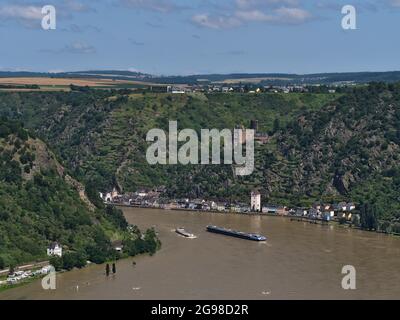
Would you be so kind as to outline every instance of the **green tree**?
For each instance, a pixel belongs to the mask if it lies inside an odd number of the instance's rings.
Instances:
[[[365,229],[366,230],[377,230],[378,225],[376,205],[372,205],[369,203],[365,203],[361,205],[360,213],[361,217],[361,228]]]
[[[275,118],[273,126],[273,133],[277,133],[280,129],[280,122],[278,118]]]
[[[9,274],[13,274],[15,271],[16,265],[17,264],[13,263],[9,265]]]
[[[56,271],[60,271],[63,267],[63,259],[61,257],[57,256],[52,256],[49,261],[50,265],[52,265],[55,269]]]
[[[71,252],[68,252],[64,254],[62,258],[63,264],[63,269],[67,270],[71,270],[75,267],[76,263],[76,256],[75,254]]]
[[[144,239],[146,251],[150,253],[150,255],[154,255],[161,245],[161,244],[158,238],[157,237],[155,230],[152,228],[146,231]]]

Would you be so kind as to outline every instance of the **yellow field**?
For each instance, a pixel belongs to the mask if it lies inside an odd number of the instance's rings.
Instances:
[[[54,86],[55,87],[66,86],[66,87],[72,84],[78,86],[82,86],[97,87],[101,86],[108,87],[116,86],[126,84],[131,84],[152,85],[157,86],[157,84],[144,82],[123,80],[99,79],[70,78],[60,78],[23,77],[17,77],[13,78],[0,78],[0,84],[7,85],[36,85],[50,87]]]

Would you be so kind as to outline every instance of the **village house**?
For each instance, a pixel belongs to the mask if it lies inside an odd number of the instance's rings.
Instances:
[[[205,211],[210,211],[211,209],[211,204],[208,202],[204,202],[202,205],[202,210]]]
[[[349,203],[343,202],[339,202],[341,203],[335,204],[332,206],[332,210],[334,210],[337,214],[337,216],[342,216],[342,215],[338,213],[346,212],[350,212],[356,209],[356,207],[354,203],[350,202]]]
[[[113,199],[117,197],[118,196],[118,192],[114,186],[112,193],[111,191],[111,196]]]
[[[62,257],[62,248],[60,244],[56,242],[52,242],[47,249],[47,255],[50,256],[57,256]]]
[[[148,194],[149,193],[145,190],[140,190],[136,192],[136,195],[140,197],[146,197]]]
[[[113,202],[115,197],[116,199],[119,196],[117,191],[116,188],[113,188],[113,191],[105,194],[101,192],[99,194],[100,197],[103,201],[108,202]]]
[[[105,198],[103,200],[107,202],[112,202],[112,197],[111,193],[106,193]]]
[[[250,206],[246,205],[248,206],[241,206],[241,211],[239,212],[244,213],[249,213],[251,210]]]
[[[318,217],[320,215],[320,211],[318,209],[314,208],[310,208],[308,211],[308,215],[309,217],[314,219]]]
[[[273,214],[277,214],[278,208],[277,206],[273,205],[266,205],[262,207],[262,213]]]
[[[308,210],[305,208],[297,208],[296,210],[295,208],[294,214],[297,216],[307,216],[308,214]]]
[[[277,210],[277,214],[281,216],[287,216],[289,213],[288,209],[287,208],[287,207],[282,206],[278,206]]]
[[[217,211],[222,212],[224,212],[226,210],[226,206],[225,203],[217,203]]]
[[[323,213],[323,215],[329,215],[330,218],[333,218],[335,215],[335,211],[333,206],[329,205],[330,206],[325,207]]]
[[[229,209],[231,213],[232,212],[235,213],[239,213],[241,212],[241,208],[240,206],[235,204],[231,204]]]
[[[112,245],[114,249],[114,250],[120,253],[123,251],[123,246],[122,241],[118,240],[116,242],[115,240],[112,244]]]
[[[323,210],[320,211],[330,211],[331,207],[331,205],[330,204],[326,204],[324,205],[323,206]]]
[[[347,205],[347,203],[345,202],[340,202],[338,205],[338,211],[346,211]]]
[[[324,221],[329,221],[331,220],[333,216],[330,216],[332,215],[328,212],[326,212],[322,213],[322,216],[321,216]]]
[[[319,202],[317,202],[313,204],[312,207],[313,208],[319,211],[321,211],[322,207],[322,204]]]

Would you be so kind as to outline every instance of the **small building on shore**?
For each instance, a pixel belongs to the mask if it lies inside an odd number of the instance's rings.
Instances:
[[[120,252],[118,253],[122,253],[123,249],[123,245],[122,241],[118,240],[117,240],[113,242],[112,245],[115,251]]]
[[[278,210],[278,207],[274,205],[264,205],[262,208],[262,213],[273,214],[277,214]]]
[[[254,212],[261,212],[261,196],[260,192],[255,190],[251,194],[251,211]]]
[[[61,245],[57,242],[52,242],[47,249],[47,255],[50,256],[57,256],[62,257],[62,249]]]

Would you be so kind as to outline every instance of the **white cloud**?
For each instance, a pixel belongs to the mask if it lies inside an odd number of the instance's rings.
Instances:
[[[40,51],[43,52],[57,54],[63,53],[78,54],[92,54],[96,53],[96,48],[90,45],[85,42],[79,41],[75,41],[70,44],[66,45],[64,48],[58,49],[44,49]]]
[[[241,20],[248,21],[268,22],[274,21],[275,17],[271,15],[265,14],[266,13],[259,11],[261,10],[253,10],[251,11],[240,11],[236,12],[237,17],[241,19]]]
[[[199,14],[192,17],[192,21],[199,26],[217,29],[230,28],[237,27],[245,23],[258,22],[274,24],[300,24],[306,22],[312,18],[312,14],[307,10],[295,7],[288,7],[282,6],[275,8],[271,8],[268,10],[261,10],[257,9],[247,10],[240,9],[239,6],[244,6],[245,1],[247,6],[250,1],[254,2],[258,0],[237,0],[244,2],[240,5],[238,5],[233,13],[229,16],[219,15]],[[293,0],[285,0],[281,1],[277,0],[268,0],[269,3],[287,2]]]
[[[33,28],[41,28],[41,21],[44,15],[42,13],[42,6],[38,5],[9,4],[8,4],[0,6],[0,20],[13,20],[21,24],[26,27]],[[55,4],[57,14],[57,18],[61,17],[67,19],[72,17],[72,13],[80,13],[94,11],[92,8],[76,0],[62,0],[59,4]]]
[[[192,21],[196,24],[203,27],[206,27],[214,29],[222,29],[236,27],[241,25],[242,23],[238,18],[229,16],[212,16],[208,14],[199,14],[192,17]]]
[[[229,15],[225,14],[222,14],[223,10],[217,10],[221,13],[208,14],[210,13],[199,14],[192,17],[192,21],[199,26],[217,29],[237,27],[246,23],[250,23],[254,22],[274,24],[300,24],[308,21],[313,17],[311,12],[300,6],[300,0],[234,0],[234,4],[230,11]]]
[[[295,24],[302,23],[308,20],[312,17],[311,13],[305,10],[297,8],[292,8],[282,7],[271,11],[271,14],[267,14],[263,12],[258,10],[246,11],[239,11],[235,13],[237,17],[244,21],[251,22],[265,22],[283,24]]]
[[[77,54],[88,54],[95,53],[96,51],[96,49],[92,46],[84,42],[78,41],[76,41],[66,46],[62,51],[65,52]]]
[[[182,7],[178,5],[174,2],[170,0],[120,0],[121,3],[127,6],[138,9],[155,11],[164,13],[174,11],[172,10],[182,9]]]
[[[86,5],[81,2],[74,0],[64,0],[64,3],[62,4],[62,8],[70,11],[77,12],[88,12],[95,11],[93,8]]]
[[[60,30],[62,30],[63,31],[77,33],[82,33],[87,31],[90,32],[94,32],[98,33],[101,32],[101,28],[91,25],[84,25],[72,24]]]
[[[389,0],[389,4],[394,7],[400,7],[400,0]]]
[[[37,20],[42,19],[41,7],[37,6],[33,6],[13,5],[8,5],[0,7],[0,17],[4,18],[5,19],[12,19],[33,20]]]
[[[239,9],[243,9],[247,10],[252,9],[259,9],[262,7],[270,7],[286,5],[294,6],[298,5],[298,0],[236,0],[236,4],[238,8]]]
[[[275,12],[277,15],[277,21],[281,23],[285,23],[294,24],[306,22],[308,20],[312,17],[311,13],[303,9],[297,8],[293,8],[281,7],[283,8],[276,9]]]

